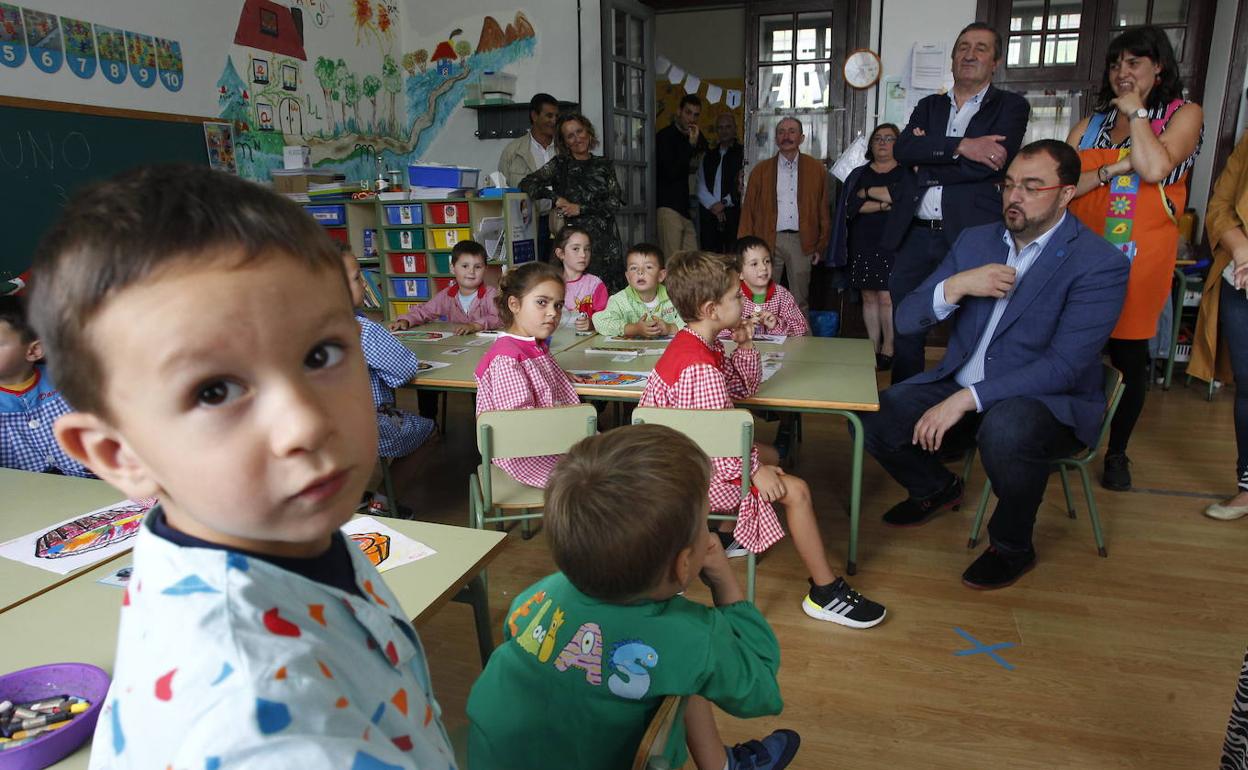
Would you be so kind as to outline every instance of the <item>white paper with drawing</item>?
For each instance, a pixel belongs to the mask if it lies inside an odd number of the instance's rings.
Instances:
[[[372,517],[366,516],[354,519],[343,526],[342,530],[349,540],[355,543],[374,565],[380,573],[436,554],[435,550],[425,544],[406,536]]]
[[[104,561],[131,548],[131,540],[137,535],[143,516],[156,502],[152,498],[138,501],[126,500],[88,512],[10,540],[0,546],[0,556],[61,575]]]

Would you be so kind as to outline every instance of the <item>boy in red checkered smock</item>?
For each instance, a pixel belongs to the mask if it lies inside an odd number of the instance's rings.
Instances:
[[[564,282],[559,270],[546,263],[535,262],[526,264],[508,273],[502,280],[497,298],[499,315],[505,329],[474,370],[477,387],[476,413],[579,404],[580,400],[571,382],[549,353],[549,339],[559,325],[564,294]],[[499,459],[492,461],[520,483],[543,488],[560,455]]]
[[[735,399],[747,398],[757,392],[761,379],[761,359],[752,342],[753,324],[741,320],[740,263],[735,257],[700,252],[683,252],[670,260],[666,285],[672,302],[688,325],[678,332],[657,364],[641,398],[641,406],[683,409],[733,409]],[[785,535],[771,503],[783,503],[797,552],[810,573],[811,587],[801,606],[809,616],[859,629],[877,625],[885,616],[885,608],[853,591],[844,579],[835,575],[827,560],[807,484],[776,466],[777,456],[772,448],[755,446],[751,458],[751,495],[740,499],[741,466],[739,458],[712,458],[713,472],[709,493],[712,512],[737,511],[738,519],[733,535],[735,543],[757,554],[765,550]],[[727,357],[718,334],[728,329],[738,348]]]

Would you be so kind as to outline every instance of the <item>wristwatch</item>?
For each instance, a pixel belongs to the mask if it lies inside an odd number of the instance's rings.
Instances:
[[[1149,113],[1147,109],[1143,108],[1139,108],[1130,114],[1130,118],[1135,119],[1133,118],[1149,119]]]

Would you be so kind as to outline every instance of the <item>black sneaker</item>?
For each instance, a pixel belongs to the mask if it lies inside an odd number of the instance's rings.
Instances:
[[[1112,491],[1129,491],[1133,485],[1129,468],[1131,460],[1123,453],[1106,454],[1101,482],[1103,487]]]
[[[749,551],[744,546],[737,542],[733,536],[729,533],[721,531],[715,532],[719,538],[727,557],[732,558],[742,557],[748,555]]]
[[[987,550],[966,569],[962,577],[963,583],[969,587],[981,590],[989,590],[1003,588],[1012,584],[1028,571],[1034,567],[1036,556],[1034,548],[1022,553],[1006,553],[990,545]]]
[[[838,578],[829,586],[815,586],[812,581],[811,590],[802,602],[802,609],[808,616],[820,620],[829,621],[857,629],[870,628],[880,623],[886,615],[886,609],[881,605],[866,598],[851,588],[843,578]]]
[[[955,477],[944,490],[924,498],[909,498],[897,504],[884,514],[883,521],[887,525],[899,527],[910,527],[924,524],[937,514],[948,508],[955,508],[961,504],[963,495],[963,483],[960,477]]]
[[[760,740],[753,740],[731,747],[726,747],[728,770],[780,770],[788,766],[796,754],[800,744],[800,736],[792,730],[779,729]]]

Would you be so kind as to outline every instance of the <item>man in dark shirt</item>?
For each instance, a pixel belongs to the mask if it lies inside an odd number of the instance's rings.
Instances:
[[[702,105],[698,95],[688,94],[682,98],[678,111],[670,124],[656,134],[656,171],[657,175],[656,196],[659,245],[665,256],[669,257],[680,251],[697,249],[698,245],[689,207],[690,190],[689,177],[694,156],[706,149],[706,142],[698,126]]]
[[[717,116],[715,124],[719,147],[706,151],[698,167],[696,192],[699,199],[699,240],[703,250],[724,253],[730,251],[736,240],[741,208],[740,179],[743,163],[743,146],[737,141],[736,120],[732,112],[724,111]]]

